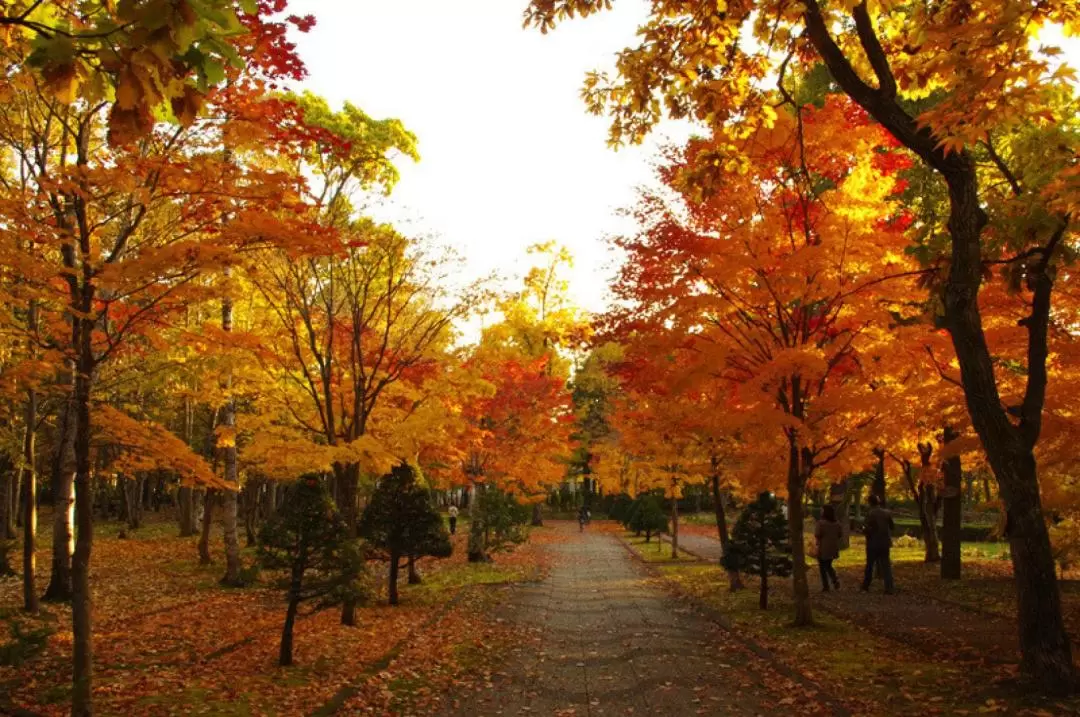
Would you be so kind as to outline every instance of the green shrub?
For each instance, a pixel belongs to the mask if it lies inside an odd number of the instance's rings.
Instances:
[[[666,533],[669,529],[667,517],[659,497],[651,492],[638,497],[636,507],[632,512],[628,527],[637,534],[645,532],[646,542],[650,542],[652,535]]]

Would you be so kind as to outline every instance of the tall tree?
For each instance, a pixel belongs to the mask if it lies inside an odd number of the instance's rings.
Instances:
[[[666,0],[654,4],[640,32],[641,43],[619,54],[617,78],[595,72],[587,78],[585,93],[592,111],[611,113],[611,142],[640,141],[665,113],[720,125],[737,122],[751,127],[769,123],[775,112],[762,80],[773,74],[783,89],[791,72],[822,62],[842,92],[855,101],[943,184],[948,200],[947,239],[948,279],[940,288],[945,324],[952,338],[971,421],[983,444],[1006,505],[1017,590],[1023,674],[1048,689],[1060,690],[1074,683],[1075,674],[1040,496],[1035,450],[1040,436],[1047,393],[1047,327],[1050,322],[1055,268],[1069,257],[1075,201],[1054,202],[1040,191],[1057,171],[1074,161],[1076,136],[1065,137],[1040,164],[1040,180],[1021,182],[1017,162],[1010,164],[995,149],[995,138],[1025,127],[1056,128],[1076,115],[1059,114],[1051,87],[1074,77],[1069,67],[1051,61],[1056,50],[1031,42],[1032,35],[1050,24],[1076,29],[1075,6],[1066,0],[1031,6],[1017,3],[980,11],[964,0],[896,5],[866,3],[825,5],[815,0],[795,5],[772,1],[704,6]],[[1019,404],[1004,405],[978,303],[986,259],[1017,263],[1026,285],[1027,383]],[[591,0],[533,0],[526,11],[525,21],[546,32],[566,17],[591,15],[612,5]],[[1029,210],[1010,214],[1021,219],[1022,232],[995,232],[993,206],[1002,185],[1014,191],[1009,203]],[[976,160],[984,152],[999,175],[988,180]],[[739,166],[735,160],[714,166],[728,172]],[[742,41],[751,32],[758,43]]]

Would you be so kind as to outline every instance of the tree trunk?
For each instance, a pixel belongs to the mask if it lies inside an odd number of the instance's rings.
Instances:
[[[799,450],[794,438],[789,438],[788,493],[788,517],[789,539],[791,544],[793,567],[792,571],[794,606],[795,610],[794,626],[809,626],[814,624],[813,620],[805,556],[803,504],[803,497],[805,485],[805,478],[801,469]]]
[[[533,505],[531,525],[535,527],[543,526],[542,504],[538,502]]]
[[[288,666],[292,665],[293,659],[293,631],[298,609],[299,601],[298,597],[290,597],[289,601],[281,638],[279,653],[279,666]]]
[[[212,525],[212,511],[216,492],[209,488],[204,491],[203,510],[200,539],[198,543],[199,565],[208,565],[212,564],[212,559],[209,547],[209,543]]]
[[[237,532],[237,513],[239,486],[237,463],[236,430],[236,406],[234,397],[228,394],[224,407],[222,424],[227,434],[227,438],[223,453],[224,465],[224,479],[228,487],[223,493],[223,532],[226,564],[221,583],[228,586],[242,586],[240,549]],[[221,323],[223,332],[227,334],[232,332],[233,324],[233,304],[231,296],[226,295],[222,303]],[[231,393],[232,383],[231,368],[226,379],[226,391]],[[228,271],[225,279],[228,281]]]
[[[274,514],[276,510],[276,498],[277,482],[272,480],[268,480],[265,487],[264,491],[261,495],[260,518],[264,522],[270,519]]]
[[[483,536],[483,520],[478,517],[477,505],[479,501],[477,492],[482,490],[482,484],[472,482],[472,493],[469,500],[470,522],[470,530],[467,549],[469,562],[483,562],[486,558]]]
[[[37,613],[39,608],[36,584],[36,552],[37,508],[37,492],[35,444],[37,417],[37,395],[35,389],[28,389],[24,417],[25,423],[23,449],[23,482],[25,489],[25,505],[23,555],[23,579],[24,609],[32,613]],[[36,305],[32,304],[31,311],[36,319]]]
[[[141,496],[143,492],[145,480],[143,476],[130,479],[120,478],[125,511],[125,515],[128,527],[134,530],[141,527],[142,507],[142,501]]]
[[[306,569],[308,549],[305,539],[301,539],[296,558],[292,564],[288,595],[288,605],[279,652],[279,666],[291,666],[293,659],[293,639],[294,625],[302,595],[303,576]]]
[[[388,589],[388,597],[390,605],[398,605],[398,594],[397,583],[398,577],[400,556],[397,551],[391,550],[390,555]]]
[[[884,504],[886,497],[886,482],[885,459],[886,453],[884,449],[876,447],[873,451],[876,461],[871,492],[877,495]]]
[[[763,538],[761,545],[760,562],[760,580],[759,603],[759,608],[765,611],[768,607],[768,579],[767,556],[767,540]]]
[[[416,568],[416,563],[417,557],[411,554],[408,558],[408,584],[413,585],[422,583],[422,579]]]
[[[720,489],[720,479],[717,462],[712,459],[713,467],[711,479],[712,495],[714,504],[715,518],[723,556],[727,553],[729,541],[729,535],[726,517],[724,497]],[[736,570],[727,570],[730,591],[734,592],[744,587],[740,573]]]
[[[260,496],[265,484],[265,479],[249,479],[245,485],[242,494],[242,500],[244,516],[244,523],[247,547],[251,547],[257,544],[256,529],[257,516],[260,500]]]
[[[1054,248],[1069,225],[1065,221],[1029,272],[1027,285],[1032,292],[1031,314],[1020,322],[1028,329],[1027,383],[1019,410],[1020,424],[1015,426],[1003,406],[977,300],[984,270],[981,252],[981,234],[988,221],[980,196],[976,164],[968,150],[947,152],[927,127],[923,127],[899,105],[886,58],[870,58],[876,73],[885,78],[877,89],[861,79],[831,35],[829,26],[816,1],[804,3],[806,33],[840,87],[903,144],[945,180],[950,202],[948,225],[951,242],[951,260],[943,297],[945,320],[957,358],[969,416],[996,477],[1007,512],[1018,603],[1022,674],[1045,691],[1058,692],[1074,688],[1076,681],[1070,642],[1064,627],[1053,556],[1041,504],[1034,450],[1040,434],[1046,384],[1047,335],[1053,279],[1048,266]],[[876,38],[862,44],[883,55]]]
[[[78,349],[79,359],[75,385],[75,513],[76,539],[72,565],[73,681],[71,713],[73,717],[89,717],[92,713],[92,664],[91,599],[89,576],[93,534],[93,489],[91,479],[91,436],[90,411],[93,364],[91,341],[92,323],[86,320],[76,320],[79,340]]]
[[[924,563],[935,563],[941,560],[937,527],[937,492],[934,486],[929,484],[924,484],[920,490],[920,508],[923,516],[922,521],[925,525],[924,540],[925,550]]]
[[[195,504],[193,492],[192,488],[188,486],[181,486],[178,493],[178,508],[179,538],[192,537],[195,533],[195,514],[194,510]]]
[[[4,460],[0,477],[0,540],[14,540],[17,536],[13,506],[12,493],[17,489],[17,468],[8,460]]]
[[[927,481],[926,476],[930,470],[933,447],[933,443],[927,442],[918,445],[921,466],[917,499],[920,512],[920,519],[923,529],[923,540],[925,548],[924,562],[929,563],[940,562],[940,557],[937,528],[937,493],[933,484]]]
[[[837,517],[840,522],[841,529],[840,546],[841,550],[846,550],[850,548],[851,532],[851,519],[849,514],[856,481],[849,478],[843,481],[844,485],[844,491],[842,500],[837,508],[838,513]]]
[[[673,561],[678,559],[678,539],[679,517],[679,501],[677,491],[677,487],[673,485],[672,496],[672,532],[671,536],[672,556]]]
[[[943,466],[944,479],[941,578],[954,580],[960,579],[962,566],[961,549],[962,507],[962,469],[960,455],[948,457]],[[944,430],[943,440],[945,447],[958,437],[954,430],[947,426]]]
[[[349,538],[355,540],[358,534],[358,494],[360,470],[358,464],[349,464],[344,466],[335,465],[335,473],[341,497],[341,507],[342,515],[346,523]],[[342,607],[341,624],[352,626],[356,625],[356,600],[350,597],[345,600]],[[396,585],[393,589],[396,597]]]
[[[179,534],[181,538],[194,536],[197,528],[195,518],[195,505],[194,488],[181,485],[178,494],[178,510]],[[183,403],[184,419],[184,440],[188,447],[193,447],[194,437],[194,412],[191,397],[185,394]]]
[[[62,408],[59,420],[57,442],[52,459],[50,480],[54,502],[52,564],[50,580],[43,597],[46,601],[65,602],[72,599],[71,561],[74,548],[74,447],[76,412],[73,403],[74,391]]]

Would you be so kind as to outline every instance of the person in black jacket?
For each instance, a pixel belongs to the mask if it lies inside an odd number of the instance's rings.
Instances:
[[[892,515],[882,504],[880,497],[871,493],[869,500],[871,507],[864,524],[864,534],[866,538],[866,564],[862,591],[868,591],[874,574],[874,567],[877,566],[884,581],[886,594],[893,594],[894,588],[890,554],[891,546],[891,535],[894,525]]]

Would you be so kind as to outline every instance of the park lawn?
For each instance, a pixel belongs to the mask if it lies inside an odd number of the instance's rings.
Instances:
[[[453,613],[461,629],[442,637],[460,642],[478,633],[460,621],[480,620],[483,610],[471,612],[454,599],[489,585],[537,579],[545,570],[544,537],[495,556],[492,563],[472,565],[465,560],[465,534],[460,530],[454,540],[455,551],[451,559],[419,561],[424,583],[409,587],[401,574],[401,606],[389,607],[383,597],[386,567],[382,562],[370,564],[379,598],[359,611],[356,628],[341,626],[336,608],[314,612],[304,608],[295,630],[295,666],[282,669],[275,664],[285,608],[283,593],[270,584],[273,576],[265,575],[251,587],[233,590],[219,585],[224,555],[218,529],[210,548],[218,564],[199,567],[194,538],[177,539],[175,524],[156,521],[120,540],[118,523],[97,525],[91,583],[94,599],[95,703],[101,714],[169,715],[198,713],[226,715],[267,714],[308,714],[333,697],[340,687],[430,630],[429,625]],[[41,715],[66,714],[70,690],[71,615],[69,606],[44,604],[41,615],[33,618],[21,612],[21,581],[14,578],[0,580],[0,662],[0,714],[19,707]],[[47,584],[50,559],[48,541],[43,540],[37,557],[39,589]],[[424,645],[453,652],[452,645],[434,645],[428,637]],[[253,549],[244,549],[245,564],[253,562]],[[43,521],[42,538],[52,527]],[[25,637],[13,639],[13,630],[19,630]]]
[[[644,536],[637,536],[628,531],[621,535],[622,539],[638,557],[646,562],[651,563],[700,562],[699,558],[679,548],[677,561],[672,556],[671,543],[663,540],[658,536],[654,536],[648,543]]]
[[[731,594],[726,574],[718,567],[656,566],[663,578],[678,592],[720,612],[735,633],[767,649],[783,663],[821,685],[826,692],[844,703],[856,714],[924,715],[931,714],[981,714],[991,712],[1038,715],[1072,713],[1080,707],[1080,699],[1063,704],[1026,701],[998,683],[1011,678],[1011,672],[958,666],[938,661],[894,640],[873,633],[819,610],[815,612],[816,626],[805,628],[791,627],[792,606],[790,580],[774,579],[769,592],[769,610],[758,608],[759,589],[756,579],[747,579],[747,589]]]

